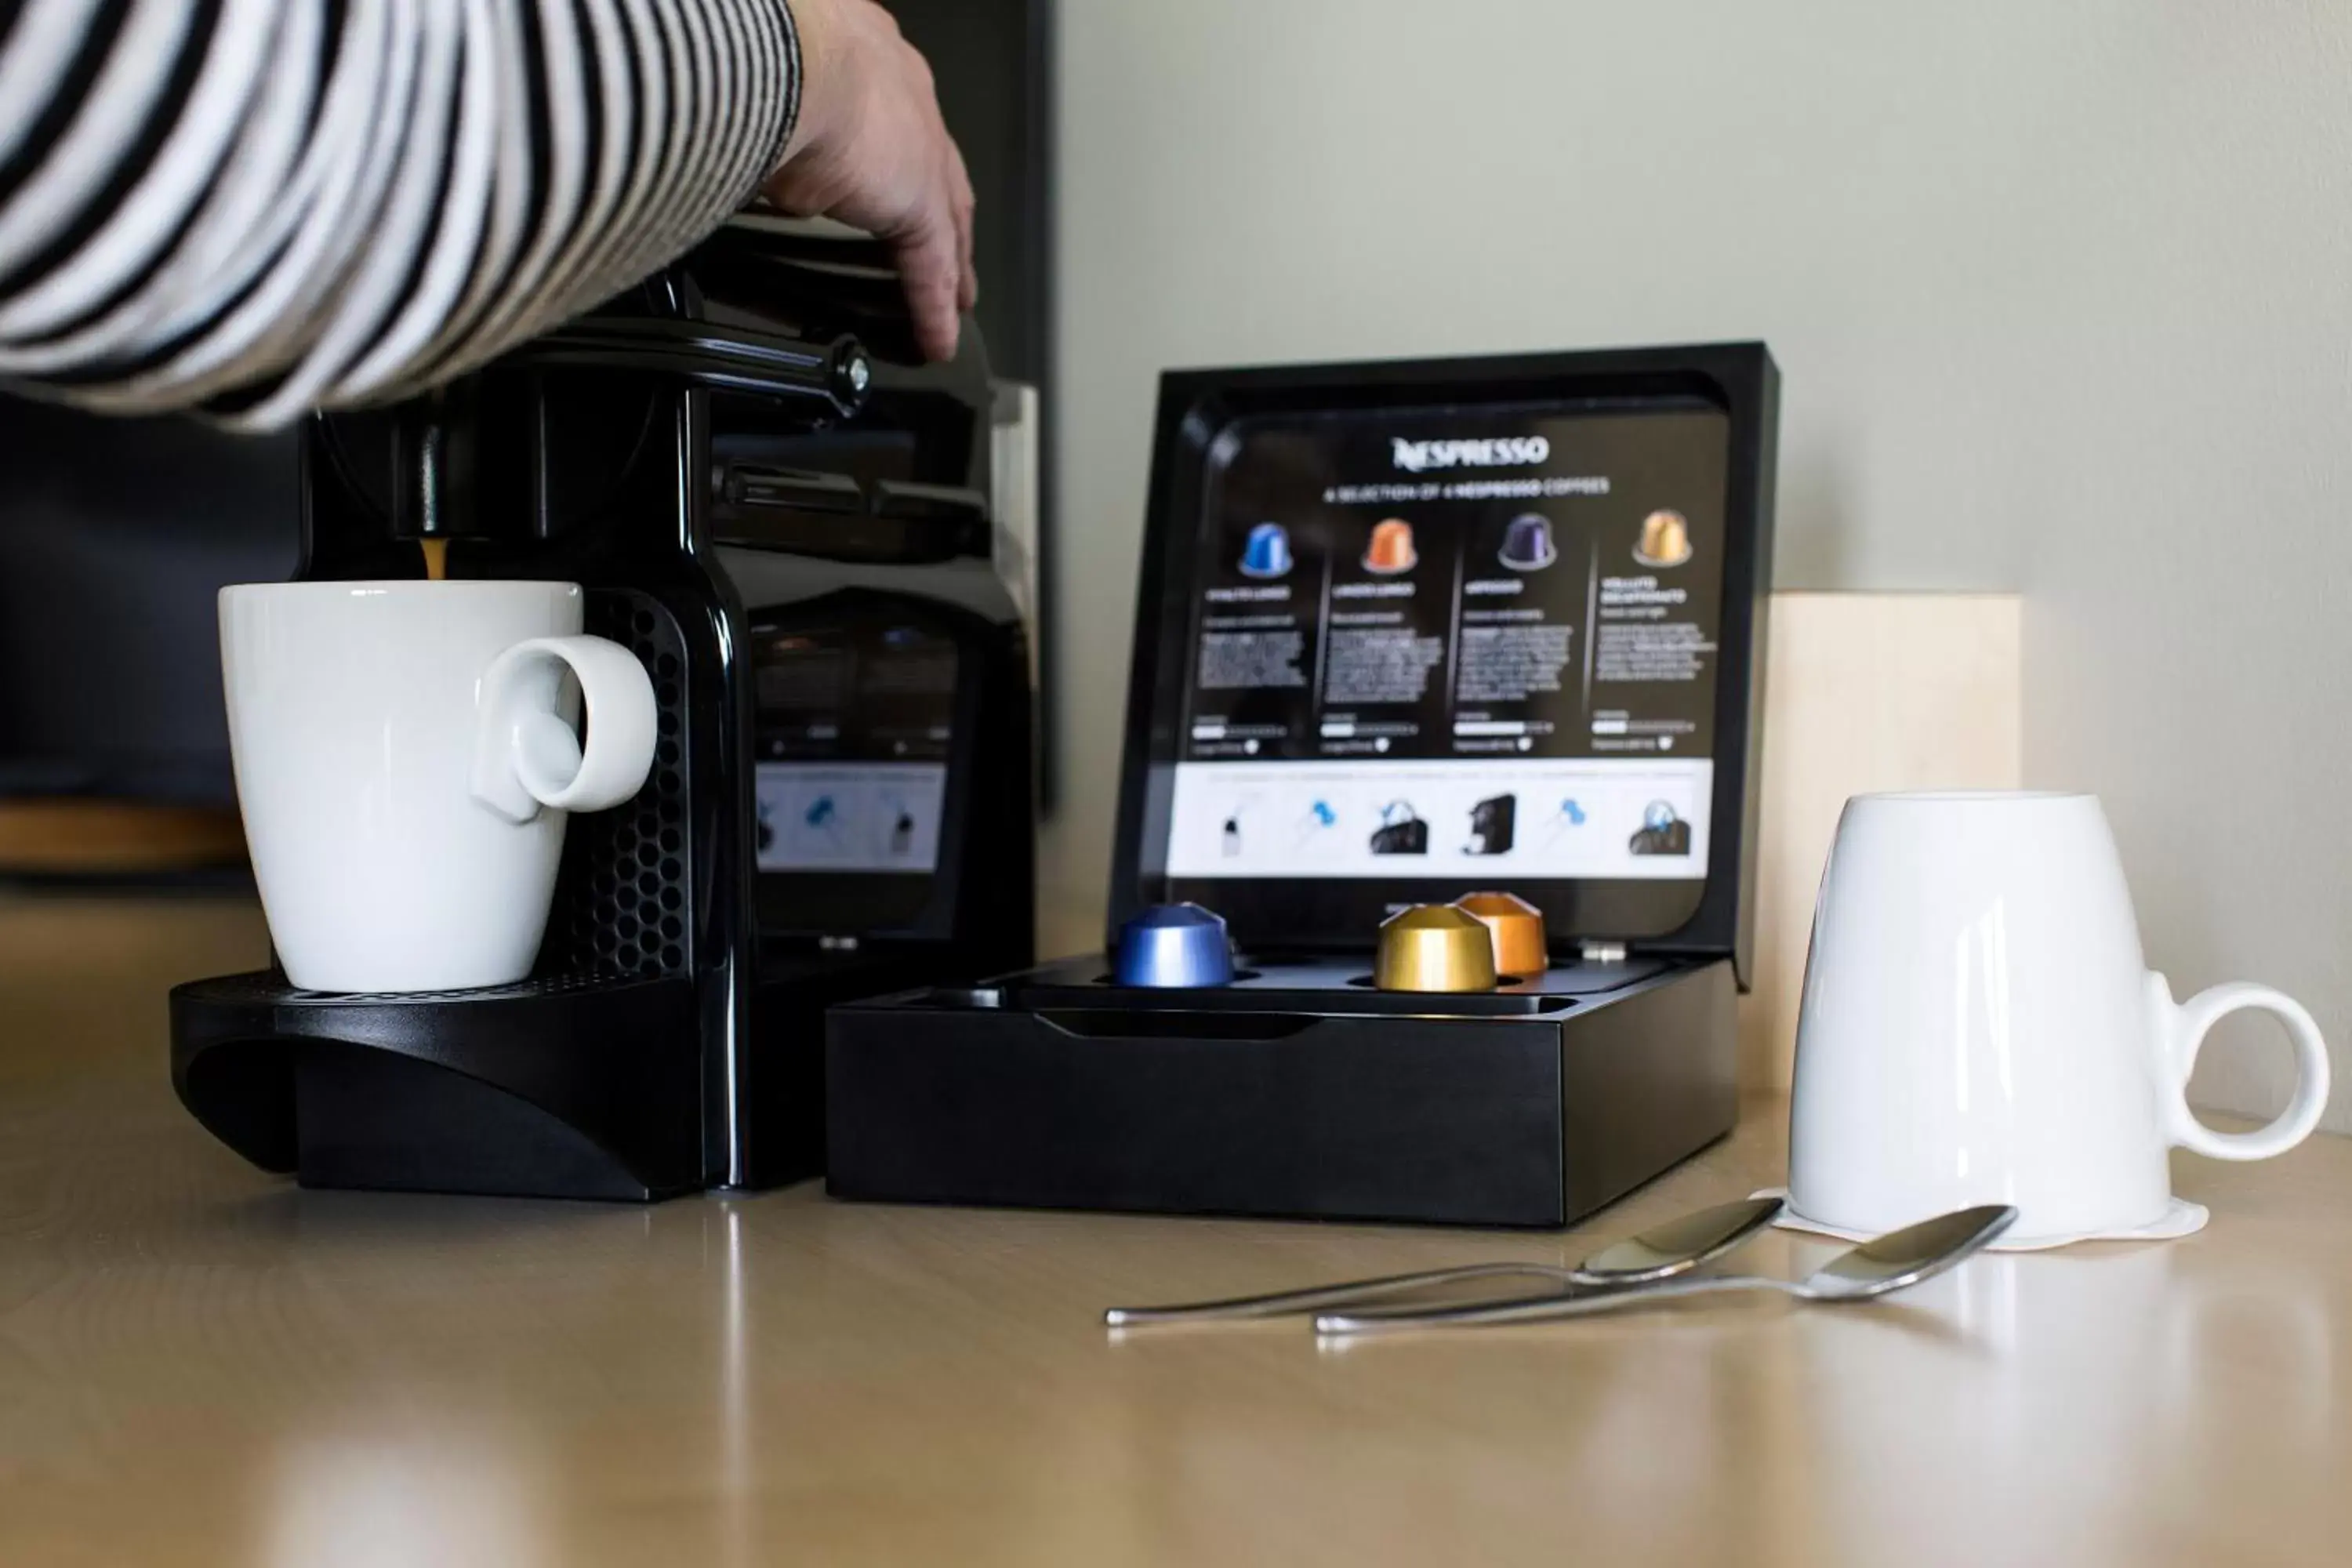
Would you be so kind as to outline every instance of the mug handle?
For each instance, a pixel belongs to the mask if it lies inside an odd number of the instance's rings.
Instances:
[[[2169,1098],[2166,1114],[2170,1142],[2211,1158],[2249,1162],[2277,1156],[2304,1141],[2315,1128],[2330,1097],[2330,1063],[2324,1037],[2309,1012],[2294,999],[2270,987],[2243,983],[2219,984],[2177,1005],[2162,974],[2149,973],[2151,1015]],[[2297,1092],[2288,1107],[2268,1126],[2245,1133],[2222,1133],[2202,1125],[2186,1101],[2187,1086],[2207,1033],[2223,1016],[2246,1008],[2264,1009],[2282,1020],[2295,1051],[2298,1073]]]
[[[541,808],[592,812],[618,805],[636,795],[651,770],[656,749],[657,710],[651,681],[635,656],[616,643],[596,637],[574,636],[528,639],[505,649],[485,669],[477,690],[479,724],[470,785],[472,796],[513,823],[529,822]],[[579,682],[589,721],[585,751],[558,706],[566,668]]]

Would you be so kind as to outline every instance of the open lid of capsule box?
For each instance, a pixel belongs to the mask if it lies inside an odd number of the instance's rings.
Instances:
[[[1370,953],[1381,922],[1402,908],[1505,889],[1541,911],[1555,957],[1601,941],[1654,952],[1733,955],[1746,974],[1778,374],[1760,343],[1171,374],[1161,382],[1130,687],[1111,900],[1112,931],[1146,907],[1192,900],[1223,915],[1236,944],[1252,952]]]

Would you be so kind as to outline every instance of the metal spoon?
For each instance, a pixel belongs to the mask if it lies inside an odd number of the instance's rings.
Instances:
[[[1873,1299],[1907,1288],[1946,1271],[1997,1238],[2016,1220],[2018,1210],[2007,1205],[1985,1205],[1949,1213],[1879,1237],[1840,1255],[1800,1282],[1751,1275],[1674,1279],[1613,1290],[1472,1303],[1448,1308],[1318,1316],[1314,1327],[1319,1335],[1356,1335],[1407,1329],[1554,1321],[1673,1298],[1748,1289],[1779,1290],[1811,1302],[1843,1302]]]
[[[1612,1289],[1673,1278],[1722,1256],[1769,1224],[1784,1206],[1780,1198],[1755,1198],[1701,1210],[1600,1249],[1572,1268],[1533,1262],[1492,1262],[1346,1281],[1263,1295],[1177,1305],[1108,1309],[1105,1324],[1114,1327],[1224,1320],[1249,1320],[1349,1305],[1461,1281],[1490,1278],[1528,1277],[1548,1279],[1573,1289]]]

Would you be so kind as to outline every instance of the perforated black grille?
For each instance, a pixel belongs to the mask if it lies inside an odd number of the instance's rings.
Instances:
[[[655,767],[635,801],[606,812],[575,815],[569,821],[555,900],[537,972],[541,979],[581,974],[659,976],[686,974],[691,965],[691,826],[687,799],[686,644],[674,618],[656,600],[633,591],[591,590],[585,629],[631,647],[654,679],[660,734]]]

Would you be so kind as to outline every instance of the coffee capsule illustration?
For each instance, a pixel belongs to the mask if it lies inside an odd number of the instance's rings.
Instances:
[[[1152,906],[1129,920],[1120,930],[1115,959],[1115,978],[1119,984],[1148,988],[1184,988],[1223,985],[1233,979],[1232,951],[1225,921],[1215,913],[1193,902]]]
[[[1508,524],[1497,556],[1504,566],[1517,572],[1535,572],[1549,567],[1559,557],[1549,520],[1538,513],[1525,513],[1513,519]]]
[[[1294,564],[1288,532],[1281,524],[1269,521],[1257,524],[1250,530],[1239,567],[1244,575],[1260,578],[1277,578],[1287,574]]]
[[[1452,905],[1422,905],[1410,908],[1387,920],[1380,929],[1373,983],[1380,990],[1430,993],[1465,993],[1492,991],[1496,982],[1494,943],[1487,927],[1475,917]]]
[[[1402,519],[1389,518],[1375,524],[1362,564],[1365,570],[1377,574],[1391,575],[1410,572],[1418,563],[1412,524]]]
[[[1643,520],[1640,538],[1633,553],[1637,563],[1647,566],[1662,568],[1679,566],[1690,559],[1692,551],[1686,519],[1678,511],[1662,509],[1652,512]]]
[[[1544,917],[1538,907],[1507,891],[1481,891],[1465,895],[1454,905],[1484,923],[1491,933],[1496,968],[1501,975],[1525,977],[1540,973],[1549,966]]]

